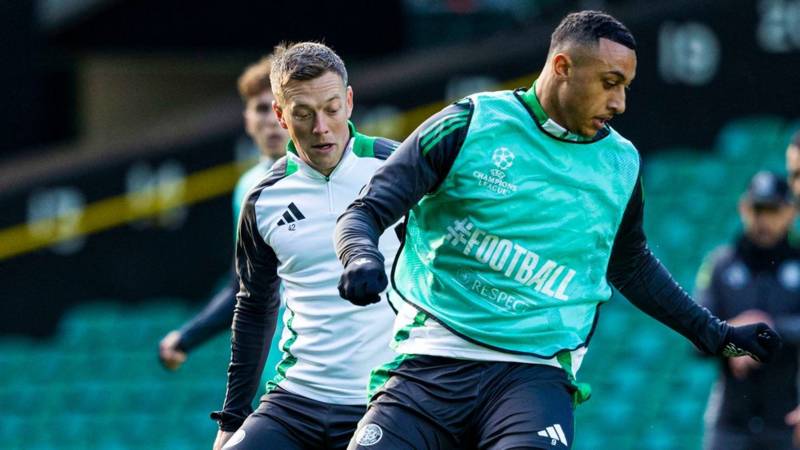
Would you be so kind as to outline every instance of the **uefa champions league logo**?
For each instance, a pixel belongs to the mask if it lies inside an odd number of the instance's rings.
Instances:
[[[502,170],[506,170],[510,168],[513,164],[515,157],[514,153],[504,146],[499,148],[495,149],[492,155],[492,160],[494,164],[498,169]]]
[[[515,154],[506,147],[499,147],[494,150],[491,155],[492,166],[489,166],[488,174],[480,169],[473,170],[473,176],[477,179],[478,185],[487,189],[497,194],[505,196],[517,191],[517,185],[506,180],[507,175],[506,170],[512,167],[515,159]]]

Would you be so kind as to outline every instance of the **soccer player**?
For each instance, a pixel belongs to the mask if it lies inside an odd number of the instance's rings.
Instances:
[[[388,343],[394,314],[387,301],[363,308],[340,299],[336,286],[342,269],[337,259],[332,238],[336,220],[398,143],[360,134],[349,121],[353,106],[353,89],[347,85],[347,71],[340,57],[324,44],[307,42],[275,48],[271,77],[275,100],[273,108],[280,124],[291,135],[287,155],[273,166],[267,177],[248,193],[240,222],[236,256],[240,285],[233,323],[232,352],[224,410],[211,414],[221,425],[214,448],[249,449],[344,449],[366,409],[366,388],[370,369],[393,358]],[[276,378],[270,382],[257,410],[251,414],[250,402],[256,392],[263,364],[274,329],[279,303],[278,287],[281,283],[286,304],[285,327],[281,344],[283,355]],[[394,255],[400,243],[392,231],[382,236],[376,251],[388,256]],[[391,270],[388,261],[381,271]]]
[[[262,179],[276,160],[284,155],[288,136],[280,126],[272,110],[272,102],[274,98],[270,85],[271,56],[265,56],[257,62],[247,67],[238,80],[238,89],[245,106],[243,113],[246,134],[252,139],[259,151],[260,161],[241,176],[235,187],[232,200],[234,224],[234,230],[238,229],[239,216],[246,193]],[[185,362],[188,353],[223,331],[230,330],[235,302],[235,295],[238,288],[238,283],[232,273],[230,282],[214,296],[203,310],[177,330],[170,331],[159,343],[159,359],[166,368],[176,370]]]
[[[643,203],[639,156],[634,146],[607,123],[625,110],[626,93],[636,71],[635,40],[626,27],[611,16],[594,10],[568,14],[554,31],[545,65],[531,89],[474,94],[446,108],[424,122],[376,173],[362,196],[347,209],[336,228],[337,252],[344,267],[339,286],[341,296],[360,306],[374,303],[386,284],[383,255],[374,246],[382,230],[406,213],[406,235],[392,274],[392,287],[404,301],[398,312],[393,345],[398,354],[395,360],[373,372],[371,404],[350,445],[350,449],[448,449],[476,447],[483,449],[566,449],[573,444],[573,406],[589,397],[588,387],[575,379],[596,323],[599,306],[611,297],[611,283],[639,308],[688,338],[704,352],[735,356],[750,354],[761,361],[772,358],[780,339],[765,323],[732,328],[692,301],[648,249],[642,227]]]

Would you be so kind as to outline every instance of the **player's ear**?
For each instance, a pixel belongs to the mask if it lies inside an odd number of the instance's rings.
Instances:
[[[280,125],[283,129],[288,129],[283,113],[283,111],[279,104],[278,104],[276,100],[272,100],[272,108],[275,114]]]
[[[553,71],[556,76],[560,78],[565,78],[569,76],[572,68],[572,61],[570,57],[565,53],[558,53],[553,56],[552,63]]]
[[[353,90],[351,86],[347,86],[346,101],[346,108],[347,118],[349,119],[351,116],[353,108]]]

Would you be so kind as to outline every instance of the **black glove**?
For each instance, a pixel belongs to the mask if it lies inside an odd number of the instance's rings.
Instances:
[[[338,284],[339,293],[341,297],[348,300],[352,303],[359,306],[366,306],[380,301],[380,294],[387,286],[388,282],[385,271],[384,263],[374,257],[368,256],[360,256],[353,259],[345,268]]]
[[[782,345],[782,341],[778,333],[773,330],[765,323],[759,323],[735,327],[731,326],[728,332],[723,345],[719,353],[725,357],[735,357],[747,355],[760,362],[770,362],[776,357]]]

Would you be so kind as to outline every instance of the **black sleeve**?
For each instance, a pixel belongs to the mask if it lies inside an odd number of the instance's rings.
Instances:
[[[249,197],[242,213],[239,228],[239,237],[236,248],[236,268],[239,281],[239,288],[232,326],[232,347],[231,360],[228,371],[227,389],[223,410],[212,414],[212,418],[218,421],[221,431],[235,431],[252,411],[251,402],[257,392],[264,364],[275,329],[280,303],[280,280],[277,274],[278,260],[272,248],[266,244],[258,230],[255,209],[255,202],[261,190],[256,190]]]
[[[607,275],[609,282],[621,292],[633,305],[690,340],[700,349],[708,353],[716,353],[722,346],[727,335],[729,326],[692,300],[690,296],[680,287],[648,247],[643,228],[643,213],[644,209],[641,178],[640,176],[627,206],[612,249]]]
[[[427,120],[402,142],[382,167],[377,170],[360,197],[352,203],[338,220],[335,235],[337,255],[345,266],[355,255],[369,255],[383,262],[383,257],[377,247],[379,237],[387,227],[395,223],[425,195],[435,192],[450,170],[462,146],[471,118],[473,106],[470,100],[463,100],[447,107]]]
[[[188,353],[221,332],[230,330],[236,302],[236,294],[238,290],[238,283],[236,276],[232,273],[229,281],[209,302],[200,312],[182,326],[179,331],[180,337],[177,347]]]

